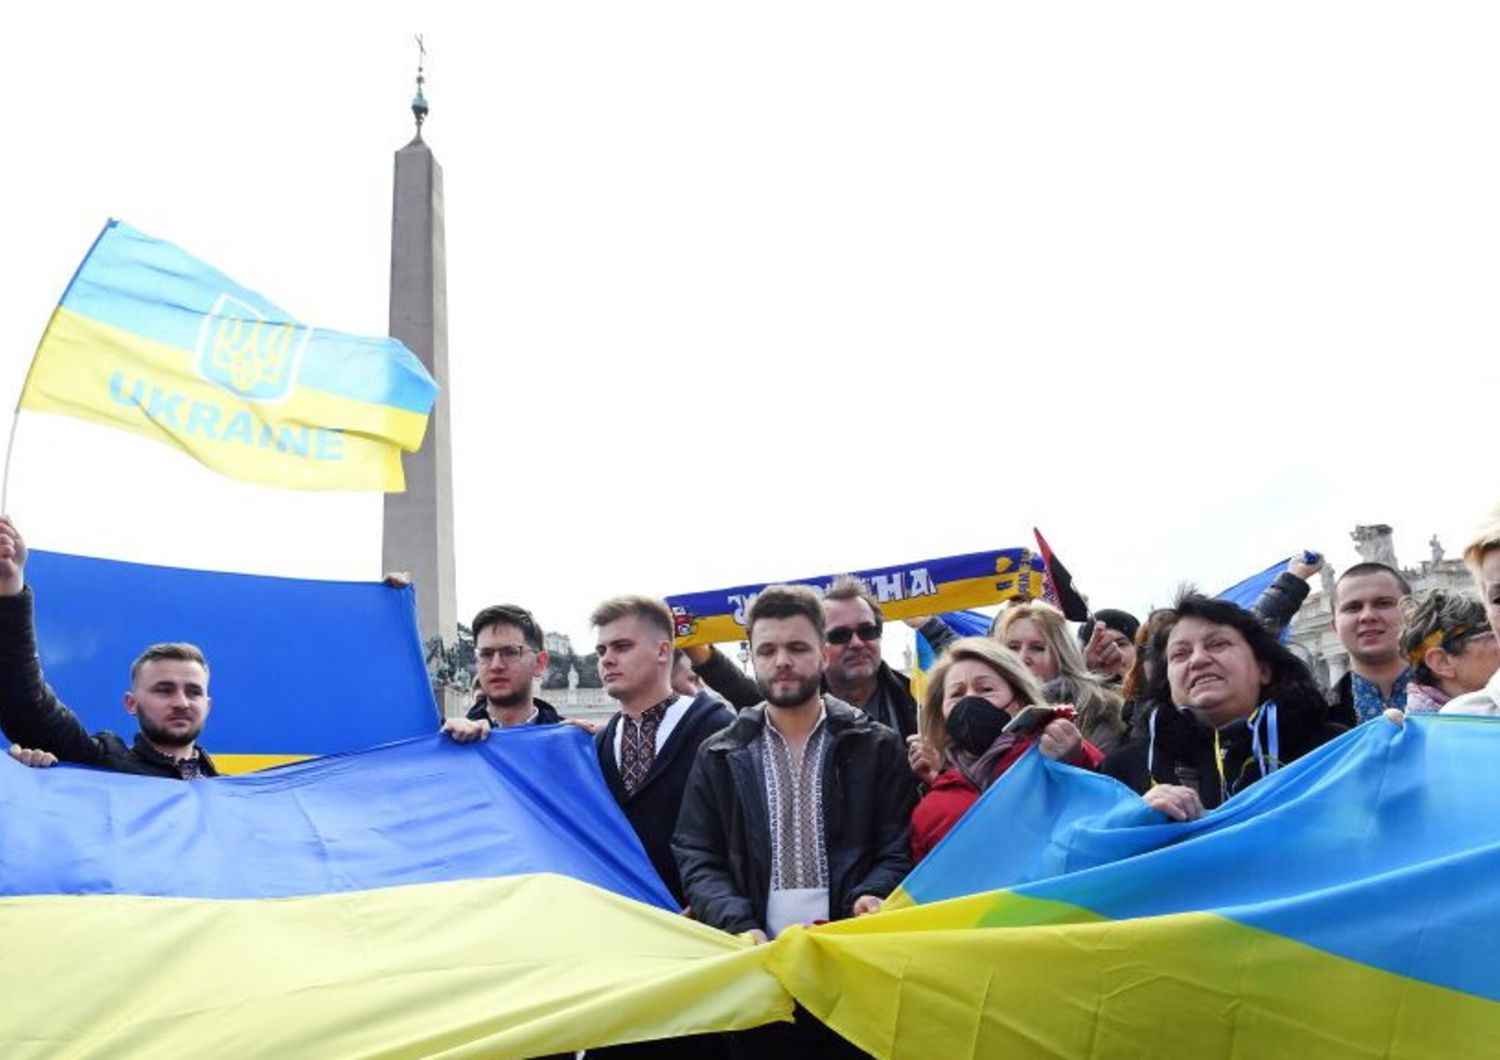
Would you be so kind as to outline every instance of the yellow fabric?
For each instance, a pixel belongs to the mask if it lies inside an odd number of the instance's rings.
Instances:
[[[789,1016],[791,1002],[762,967],[765,951],[740,939],[561,876],[537,875],[275,900],[218,901],[116,896],[53,896],[0,899],[1,1057],[28,1057],[527,1057],[608,1042],[750,1026]]]
[[[58,307],[40,345],[23,390],[22,409],[71,416],[126,430],[177,447],[215,470],[244,480],[296,488],[401,490],[404,484],[399,445],[414,450],[423,438],[427,417],[407,410],[361,402],[308,387],[298,387],[283,402],[250,402],[196,374],[194,355]],[[272,445],[261,444],[265,428],[272,429]],[[143,388],[140,401],[130,400],[138,383]]]
[[[1207,913],[1178,914],[1123,922],[1108,921],[1060,903],[1021,898],[1004,892],[910,908],[809,930],[792,929],[777,940],[769,967],[804,1006],[862,1048],[878,1056],[907,1060],[973,1057],[1139,1058],[1144,1057],[1474,1057],[1500,1039],[1500,1006],[1481,998],[1389,973]]]
[[[212,757],[216,767],[222,775],[240,775],[291,763],[308,760],[318,756],[302,754],[222,754],[214,753]]]

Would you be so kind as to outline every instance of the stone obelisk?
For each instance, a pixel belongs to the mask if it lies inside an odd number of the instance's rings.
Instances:
[[[413,351],[442,388],[428,423],[426,435],[419,452],[403,455],[407,491],[384,496],[383,566],[386,571],[409,571],[417,593],[419,626],[424,646],[430,649],[436,637],[449,646],[457,640],[449,399],[448,395],[445,252],[442,171],[421,134],[428,109],[423,90],[423,67],[419,65],[412,110],[417,124],[414,139],[395,153],[390,290],[390,333]],[[438,711],[457,706],[437,688]]]

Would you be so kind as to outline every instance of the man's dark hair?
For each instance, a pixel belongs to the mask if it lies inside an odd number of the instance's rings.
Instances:
[[[1407,580],[1399,571],[1386,564],[1373,561],[1365,561],[1354,565],[1339,574],[1335,582],[1330,603],[1333,608],[1337,607],[1338,586],[1346,579],[1353,576],[1368,575],[1384,573],[1393,577],[1399,586],[1402,596],[1409,596],[1412,590]]]
[[[845,574],[835,579],[823,593],[823,600],[862,600],[870,607],[876,626],[883,626],[883,614],[876,598],[861,579],[853,575]]]
[[[156,643],[146,648],[132,663],[130,669],[130,678],[133,685],[143,666],[151,662],[164,660],[196,663],[203,667],[206,677],[209,670],[205,656],[197,646],[186,642]]]
[[[635,616],[660,633],[668,640],[674,640],[675,634],[671,611],[661,599],[636,595],[627,595],[612,598],[603,602],[594,609],[589,620],[594,627],[600,628],[627,616]]]
[[[1326,703],[1312,675],[1304,664],[1252,613],[1232,603],[1192,592],[1179,597],[1172,609],[1165,613],[1153,613],[1150,620],[1153,627],[1148,652],[1158,662],[1149,670],[1142,699],[1158,704],[1173,703],[1166,663],[1167,644],[1172,630],[1181,619],[1190,617],[1236,629],[1244,638],[1257,661],[1270,667],[1270,678],[1261,692],[1262,699],[1275,700],[1280,706],[1326,712]]]
[[[471,631],[476,640],[483,629],[493,626],[507,625],[517,628],[521,633],[525,642],[533,651],[540,652],[544,649],[543,631],[529,611],[516,605],[500,604],[485,608],[476,615],[471,625]]]
[[[824,641],[825,629],[822,600],[816,590],[804,585],[775,585],[762,590],[751,603],[746,616],[747,636],[753,639],[754,624],[761,619],[782,619],[800,616],[805,617],[811,622],[820,641]]]

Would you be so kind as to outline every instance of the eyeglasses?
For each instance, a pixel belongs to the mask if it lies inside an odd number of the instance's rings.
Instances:
[[[864,623],[854,627],[836,627],[826,631],[826,638],[829,643],[841,646],[849,643],[856,634],[862,641],[867,643],[877,641],[881,635],[881,627],[874,623]]]
[[[1491,630],[1478,630],[1465,633],[1444,644],[1444,649],[1455,655],[1460,654],[1472,645],[1480,645],[1486,642],[1493,642],[1497,635]],[[1450,642],[1452,647],[1447,647]]]
[[[481,665],[488,665],[497,658],[507,664],[519,662],[526,653],[533,650],[529,646],[519,645],[503,645],[498,647],[477,649],[476,656]]]

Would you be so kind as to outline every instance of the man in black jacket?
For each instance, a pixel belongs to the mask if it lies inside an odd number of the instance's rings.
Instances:
[[[764,703],[741,712],[732,726],[703,745],[692,770],[673,842],[688,902],[698,920],[764,941],[789,927],[874,913],[911,868],[909,824],[915,798],[903,743],[894,731],[821,690],[824,673],[824,610],[816,592],[804,586],[776,586],[759,593],[747,615],[752,658]],[[850,1048],[803,1014],[794,1029],[768,1028],[754,1033],[778,1056],[837,1055]]]
[[[671,844],[687,778],[700,744],[733,721],[733,714],[722,702],[706,693],[690,699],[672,691],[673,625],[670,612],[661,600],[633,595],[606,600],[594,610],[590,620],[597,630],[597,664],[604,689],[622,708],[595,736],[596,752],[607,784],[640,839],[654,867],[676,900],[683,902],[682,887]]]
[[[563,720],[554,707],[533,695],[535,681],[546,674],[549,660],[542,629],[529,611],[516,605],[502,604],[485,608],[476,615],[471,626],[475,644],[476,679],[481,695],[463,719],[449,718],[441,729],[460,744],[487,738],[493,729],[558,723]]]
[[[0,728],[13,743],[11,754],[28,765],[47,765],[60,760],[121,772],[191,780],[218,774],[210,756],[196,744],[212,704],[208,694],[208,666],[200,650],[191,644],[159,644],[149,647],[131,664],[131,686],[124,696],[125,710],[136,718],[140,730],[130,746],[112,731],[89,734],[75,714],[62,704],[44,679],[36,651],[32,595],[24,580],[26,544],[8,517],[0,517]]]

